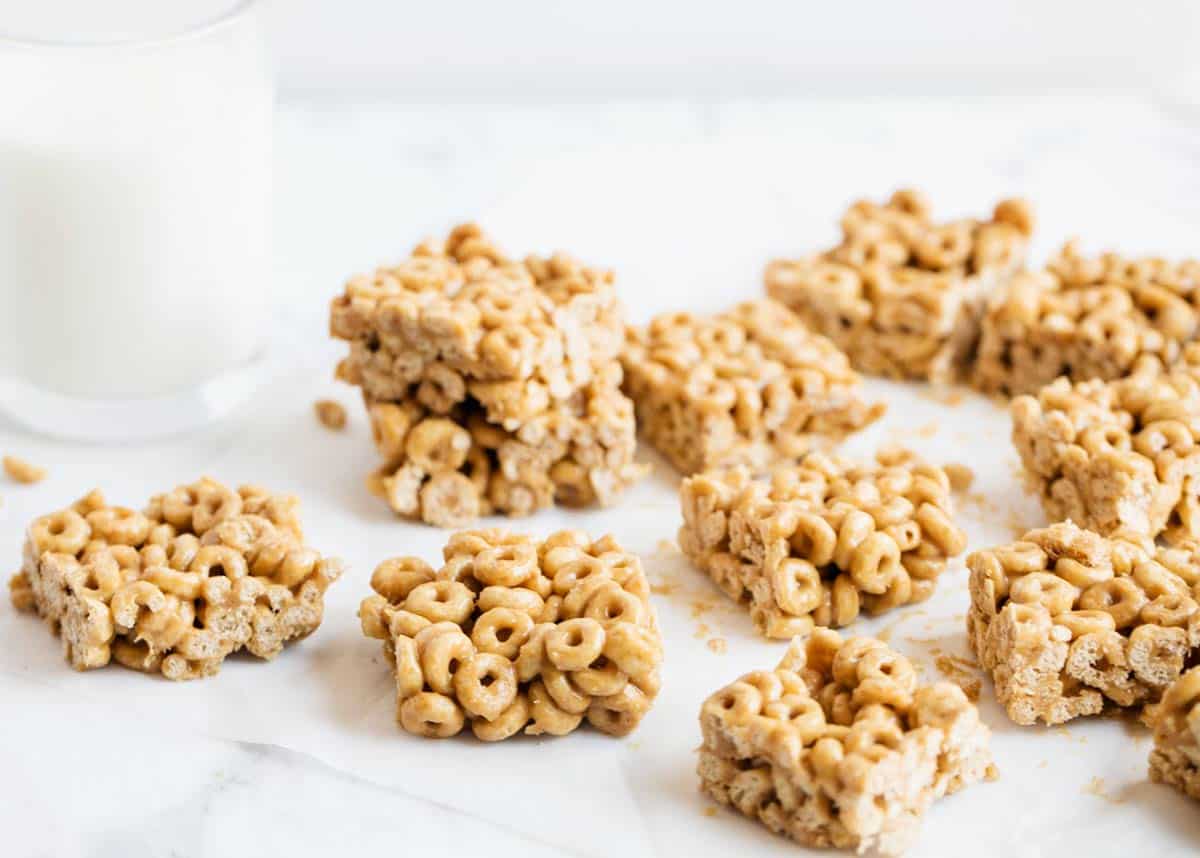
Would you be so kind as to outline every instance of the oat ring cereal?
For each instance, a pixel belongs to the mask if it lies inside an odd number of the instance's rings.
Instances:
[[[633,730],[649,710],[659,690],[662,643],[641,562],[609,537],[593,540],[581,531],[560,531],[543,540],[499,530],[475,530],[455,533],[445,547],[440,570],[416,558],[393,558],[378,565],[371,580],[375,594],[363,600],[359,613],[364,635],[381,640],[396,683],[397,718],[404,731],[421,736],[444,739],[468,728],[482,741],[501,741],[517,734],[565,736],[586,722],[606,734],[622,736]]]

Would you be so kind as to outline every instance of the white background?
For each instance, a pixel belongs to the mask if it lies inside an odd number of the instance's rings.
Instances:
[[[610,0],[592,3],[539,0],[420,2],[373,0],[275,0],[282,86],[288,94],[419,100],[532,102],[624,98],[719,98],[871,95],[1041,93],[1061,88],[1152,93],[1165,98],[1194,101],[1200,80],[1200,4],[1187,0],[998,0],[986,3],[943,0],[841,2],[670,0]]]

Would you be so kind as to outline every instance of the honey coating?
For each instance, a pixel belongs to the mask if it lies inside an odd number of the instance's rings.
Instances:
[[[1073,381],[1114,380],[1131,373],[1141,358],[1152,358],[1163,364],[1171,364],[1197,332],[1200,301],[1200,260],[1169,261],[1161,258],[1128,258],[1109,252],[1092,258],[1081,253],[1077,242],[1068,242],[1042,271],[1023,273],[989,299],[982,325],[982,332],[972,383],[985,392],[1010,396],[1032,393],[1062,375]]]
[[[444,564],[437,570],[416,557],[401,557],[382,562],[371,577],[375,594],[363,600],[359,614],[365,636],[382,640],[396,683],[397,720],[404,731],[431,738],[448,738],[468,728],[482,741],[501,741],[517,734],[566,736],[585,721],[604,733],[620,737],[632,731],[650,709],[659,690],[662,644],[641,561],[607,536],[595,541],[582,531],[560,531],[543,540],[495,529],[462,531],[452,535],[443,552]]]
[[[630,329],[622,360],[625,371],[625,391],[635,403],[639,425],[646,438],[684,474],[737,465],[759,468],[803,454],[820,441],[833,442],[876,421],[886,411],[883,403],[867,404],[858,397],[859,377],[850,367],[845,355],[826,338],[812,332],[781,304],[766,299],[744,303],[708,319],[681,312],[659,316],[643,329]]]
[[[1200,536],[1200,348],[1194,344],[1167,370],[1154,358],[1143,358],[1130,376],[1111,382],[1097,380],[1074,382],[1061,377],[1032,396],[1020,396],[1012,402],[1013,438],[1030,485],[1038,492],[1048,517],[1055,522],[1068,519],[1104,535],[1123,530],[1178,541]]]
[[[906,450],[893,449],[880,452],[875,463],[869,464],[813,452],[795,465],[783,465],[757,480],[747,468],[708,472],[684,479],[680,491],[684,521],[678,539],[681,550],[734,600],[748,603],[757,631],[769,638],[785,639],[820,626],[845,626],[864,612],[873,615],[930,597],[950,558],[964,551],[967,537],[955,523],[950,479],[942,468],[923,462]]]
[[[1168,687],[1159,704],[1152,707],[1150,715],[1154,734],[1154,746],[1150,754],[1149,773],[1152,781],[1171,785],[1193,798],[1200,799],[1200,666],[1187,671]]]
[[[1106,704],[1138,708],[1157,701],[1169,685],[1179,677],[1200,640],[1200,606],[1196,603],[1200,581],[1200,546],[1192,542],[1172,548],[1160,547],[1141,534],[1121,534],[1108,539],[1067,521],[1029,532],[1018,542],[969,555],[971,606],[967,616],[968,639],[983,668],[993,677],[998,700],[1015,723],[1026,725],[1041,721],[1050,725],[1101,712]]]
[[[455,228],[444,241],[423,243],[401,264],[352,279],[331,307],[331,333],[349,343],[349,354],[338,367],[338,377],[362,390],[382,464],[368,484],[400,516],[447,528],[467,526],[482,514],[522,516],[556,503],[569,506],[606,505],[647,470],[635,463],[636,429],[632,405],[621,391],[622,371],[616,356],[624,336],[623,310],[617,302],[612,273],[584,266],[564,254],[513,261],[475,226],[468,224]]]
[[[215,675],[225,657],[243,648],[261,659],[273,659],[288,642],[310,635],[321,624],[325,589],[342,573],[342,564],[303,545],[295,498],[273,494],[253,485],[234,490],[208,478],[153,497],[143,512],[111,505],[95,490],[66,509],[35,519],[27,531],[22,569],[10,582],[10,596],[17,609],[36,612],[61,639],[65,658],[77,670],[95,669],[113,662],[177,680]]]
[[[863,636],[844,640],[834,630],[818,629],[805,639],[797,637],[776,669],[749,673],[710,696],[701,707],[700,720],[703,739],[698,767],[702,791],[714,799],[807,846],[844,848],[890,855],[902,853],[916,838],[922,815],[935,800],[995,774],[989,747],[990,732],[960,688],[952,683],[919,684],[912,663],[881,641]]]
[[[1023,263],[1033,227],[1032,207],[1022,199],[1008,199],[996,204],[991,218],[935,222],[927,197],[914,189],[901,189],[882,205],[863,199],[852,204],[842,218],[843,241],[833,249],[801,258],[772,260],[765,272],[766,293],[795,311],[812,329],[831,339],[861,372],[895,378],[952,382],[964,377],[978,341],[985,297],[1008,282]]]

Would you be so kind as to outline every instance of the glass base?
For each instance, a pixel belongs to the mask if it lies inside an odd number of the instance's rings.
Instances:
[[[188,390],[148,398],[96,399],[69,396],[44,390],[23,380],[10,377],[0,378],[0,409],[13,420],[41,434],[67,440],[112,443],[143,441],[185,433],[205,426],[227,415],[248,399],[267,377],[269,362],[265,353],[246,364]]]

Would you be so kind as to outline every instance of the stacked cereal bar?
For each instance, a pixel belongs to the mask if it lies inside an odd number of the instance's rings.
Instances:
[[[325,589],[342,573],[341,564],[303,545],[294,497],[273,495],[255,486],[233,490],[208,478],[152,498],[144,512],[110,505],[95,490],[70,507],[35,520],[28,529],[22,570],[10,582],[11,598],[18,609],[36,611],[61,638],[66,659],[79,671],[103,666],[114,660],[125,666],[178,680],[214,675],[226,656],[243,648],[263,659],[273,659],[287,642],[307,636],[321,624]]]
[[[350,354],[339,364],[339,378],[361,387],[384,464],[372,484],[398,514],[446,527],[460,526],[491,512],[524,515],[555,502],[572,505],[609,502],[644,470],[634,464],[635,430],[633,409],[620,390],[621,372],[616,356],[623,342],[623,317],[610,272],[588,268],[563,255],[512,261],[472,224],[455,228],[443,242],[422,244],[401,264],[351,279],[331,307],[331,334],[350,343]]]
[[[1144,358],[1132,374],[1120,380],[1074,382],[1060,377],[1033,396],[1021,396],[1012,402],[1013,437],[1031,486],[1038,492],[1050,520],[1070,520],[1104,535],[1125,530],[1176,540],[1200,536],[1200,352],[1191,345],[1170,371],[1163,372],[1154,358]]]
[[[863,609],[872,615],[929,597],[949,559],[965,550],[965,533],[954,524],[950,480],[942,468],[921,462],[904,450],[881,452],[875,464],[866,465],[818,453],[809,454],[799,464],[778,466],[768,478],[757,479],[745,468],[709,472],[684,479],[680,491],[684,522],[678,536],[682,551],[734,600],[748,603],[757,630],[769,638],[786,638],[809,631],[814,626],[843,626],[853,621]]]
[[[1200,799],[1200,666],[1186,672],[1167,689],[1160,703],[1152,707],[1151,718],[1154,729],[1154,746],[1150,756],[1149,774],[1152,780],[1174,786],[1193,798]]]
[[[782,305],[768,299],[744,303],[712,318],[698,318],[684,312],[660,316],[642,330],[631,330],[622,358],[627,392],[634,402],[641,427],[649,441],[683,473],[742,464],[757,468],[804,453],[819,439],[837,440],[880,418],[886,406],[863,403],[858,394],[860,380],[844,356],[828,339],[812,333]]]
[[[803,258],[771,261],[765,273],[766,292],[798,313],[809,326],[827,336],[848,354],[853,365],[863,372],[896,378],[953,381],[963,375],[976,346],[985,296],[1021,267],[1033,225],[1032,211],[1024,200],[1012,199],[998,203],[990,220],[965,219],[935,224],[928,201],[916,190],[900,190],[883,206],[864,200],[854,203],[842,218],[843,242],[831,250]]]
[[[806,642],[798,638],[775,670],[750,673],[713,694],[702,706],[700,719],[703,737],[698,768],[703,791],[723,805],[730,805],[774,831],[811,846],[877,850],[881,854],[900,854],[915,839],[922,815],[934,800],[995,774],[989,749],[990,733],[961,689],[948,681],[919,686],[912,663],[879,640],[858,637],[843,641],[835,631],[817,630]]]
[[[641,561],[608,537],[593,541],[580,531],[560,531],[541,541],[495,529],[454,533],[444,550],[444,564],[437,570],[415,557],[388,559],[376,569],[371,582],[376,594],[364,600],[359,611],[364,635],[382,640],[396,683],[397,721],[409,733],[440,738],[456,735],[466,726],[481,740],[498,741],[520,733],[566,735],[586,720],[599,731],[618,736],[631,732],[649,710],[659,690],[662,644]]]
[[[1131,259],[1108,253],[1095,258],[1082,256],[1075,243],[1068,243],[1043,271],[1021,274],[1008,289],[994,294],[985,313],[973,382],[984,391],[1011,396],[1033,392],[1064,374],[1074,381],[1121,378],[1131,372],[1140,358],[1150,355],[1166,365],[1175,360],[1182,346],[1197,333],[1197,306],[1200,302],[1200,261],[1191,260],[1175,263],[1156,258]]]
[[[1125,708],[1154,702],[1181,673],[1191,653],[1200,645],[1200,616],[1196,588],[1200,581],[1200,557],[1196,543],[1166,549],[1137,534],[1106,538],[1068,522],[1029,532],[1018,542],[969,555],[971,606],[966,620],[970,644],[995,681],[997,697],[1011,719],[1020,724],[1057,723],[1100,712],[1107,701]]]

